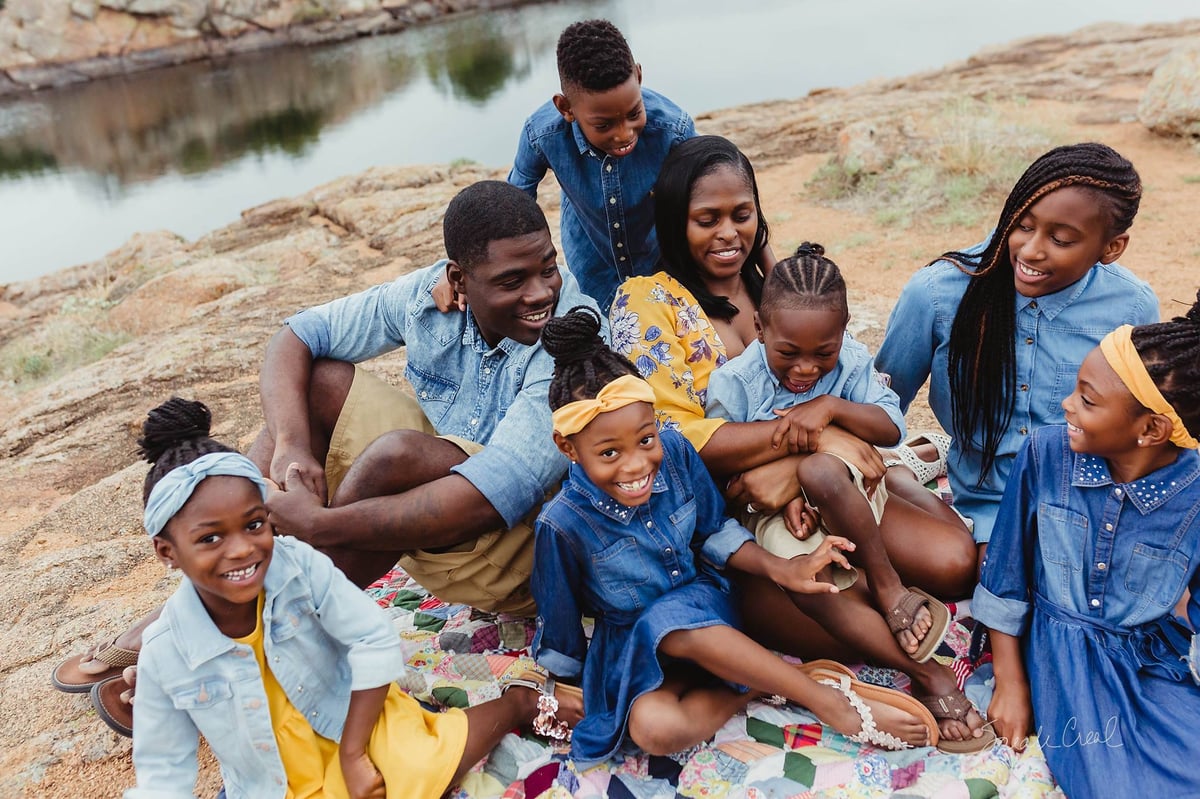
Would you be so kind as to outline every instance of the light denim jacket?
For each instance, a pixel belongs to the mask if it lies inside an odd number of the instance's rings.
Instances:
[[[481,492],[511,528],[539,504],[564,474],[567,462],[553,442],[551,414],[547,397],[554,362],[539,343],[527,346],[506,338],[493,348],[483,339],[470,312],[441,313],[434,302],[430,291],[445,271],[445,260],[397,279],[296,314],[285,322],[316,358],[323,357],[358,363],[404,346],[408,347],[405,375],[414,388],[420,407],[440,435],[453,435],[486,445],[484,449],[453,468]],[[576,305],[598,306],[582,292],[570,272],[560,267],[563,282],[554,315],[562,315]],[[601,336],[608,340],[607,320],[603,318]]]
[[[897,396],[886,384],[886,379],[876,371],[869,350],[846,332],[836,367],[820,378],[808,392],[798,394],[783,387],[767,362],[764,344],[758,341],[752,342],[743,353],[730,360],[712,373],[708,382],[706,415],[711,418],[721,418],[736,422],[773,421],[779,418],[772,411],[792,408],[821,396],[830,395],[853,402],[878,406],[885,411],[898,430],[897,441],[880,443],[895,444],[905,437],[906,427]]]
[[[550,100],[534,112],[524,125],[508,181],[536,198],[537,187],[549,169],[553,171],[561,189],[561,236],[566,264],[578,278],[585,293],[596,299],[607,314],[619,284],[633,275],[649,275],[658,269],[659,252],[655,228],[652,190],[665,157],[675,144],[697,135],[691,117],[661,94],[642,88],[647,122],[633,151],[625,157],[610,156],[591,147],[577,123],[567,123]]]
[[[203,735],[219,762],[228,798],[267,799],[286,796],[287,780],[278,751],[261,674],[251,647],[233,641],[219,631],[187,578],[164,605],[161,617],[146,629],[139,661],[133,747],[137,786],[125,792],[126,799],[163,799],[193,796],[197,772],[197,734]],[[292,537],[277,537],[265,578],[263,620],[265,657],[290,702],[307,718],[317,734],[340,742],[351,692],[391,684],[406,668],[400,641],[381,609],[351,582],[322,554]]]
[[[1158,321],[1158,301],[1149,285],[1118,264],[1096,264],[1081,280],[1054,293],[1036,298],[1016,296],[1016,394],[1011,420],[1000,441],[993,469],[977,488],[983,457],[976,449],[966,454],[960,443],[975,433],[954,428],[949,383],[948,349],[951,327],[970,278],[948,260],[919,269],[907,283],[889,318],[885,337],[874,360],[879,371],[887,374],[905,412],[923,384],[929,377],[929,403],[939,423],[953,438],[949,461],[949,479],[956,508],[974,521],[974,539],[981,544],[989,540],[1004,488],[1016,457],[1031,432],[1045,425],[1065,422],[1060,402],[1073,391],[1079,366],[1104,335],[1123,324],[1141,325]],[[985,242],[968,249],[968,253],[982,252]]]

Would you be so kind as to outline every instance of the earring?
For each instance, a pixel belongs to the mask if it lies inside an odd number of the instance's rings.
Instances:
[[[1137,444],[1138,446],[1142,446],[1143,444],[1144,443],[1142,438],[1138,438],[1137,440]]]

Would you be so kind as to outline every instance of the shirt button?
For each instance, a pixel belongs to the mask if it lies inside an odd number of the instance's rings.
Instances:
[[[296,690],[297,690],[298,693],[302,693],[303,691],[304,690],[302,685],[298,685]]]
[[[1026,435],[1028,432],[1027,427],[1023,426],[1017,431],[1022,435]]]
[[[1031,337],[1026,337],[1025,342],[1027,345],[1031,345],[1034,343],[1034,339]]]
[[[491,370],[490,367],[485,367],[483,370],[484,374],[490,374]]]
[[[1099,607],[1101,603],[1099,599],[1092,599],[1089,604],[1093,607]]]
[[[623,248],[623,244],[622,242],[618,242],[616,246],[620,249],[621,248]]]
[[[1019,387],[1021,391],[1024,392],[1028,391],[1029,387],[1028,384],[1023,384]]]
[[[1106,570],[1107,566],[1107,564],[1103,562],[1099,562],[1101,563],[1097,563],[1097,569],[1101,571],[1102,571]],[[1097,603],[1098,605],[1098,601],[1094,601]]]
[[[626,257],[624,256],[620,256],[618,260],[622,262],[626,261]]]
[[[1039,306],[1036,300],[1035,300],[1030,303],[1029,307],[1035,309]]]
[[[672,549],[671,547],[668,547],[663,551],[667,554],[671,554],[672,553]]]
[[[270,745],[265,743],[256,743],[256,748],[261,751],[270,751],[271,749]]]
[[[1113,494],[1114,492],[1114,496],[1119,498],[1123,496],[1123,491],[1119,488],[1115,488]]]
[[[618,221],[613,224],[613,228],[615,229],[619,229],[620,226]]]
[[[678,577],[679,575],[679,571],[677,570],[672,570],[671,575],[673,577]]]
[[[1111,532],[1113,529],[1113,525],[1110,523],[1106,523],[1104,527],[1105,530]]]
[[[250,709],[258,709],[262,704],[260,700],[256,699],[252,699],[246,703],[246,707]]]
[[[610,197],[610,204],[614,204],[616,203],[616,199],[614,195],[613,197]]]
[[[469,424],[473,426],[477,425],[478,421],[478,419],[476,418],[472,418],[469,423]]]
[[[428,392],[426,391],[422,391],[420,395],[422,399],[423,398],[428,398]]]
[[[653,526],[653,522],[651,521],[647,521],[646,526],[648,528],[652,528]]]
[[[610,164],[606,166],[606,171],[611,172],[613,168],[614,167]]]

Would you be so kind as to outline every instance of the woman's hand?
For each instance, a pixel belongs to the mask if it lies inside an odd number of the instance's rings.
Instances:
[[[828,577],[828,567],[833,563],[847,569],[851,568],[843,552],[853,551],[855,547],[853,542],[838,536],[828,536],[812,553],[787,559],[778,558],[781,564],[778,574],[768,575],[781,587],[793,593],[813,594],[826,593],[836,593],[840,590],[826,579],[818,579],[818,577]]]
[[[351,799],[386,799],[385,783],[382,775],[370,759],[366,752],[355,755],[350,754],[342,750],[339,754],[343,777]]]
[[[1003,681],[997,678],[992,700],[988,706],[987,717],[993,721],[996,735],[1004,739],[1017,752],[1025,751],[1027,737],[1030,733],[1033,716],[1029,686],[1021,680]]]
[[[819,529],[820,519],[819,511],[809,505],[804,497],[800,496],[788,502],[783,511],[785,524],[790,533],[798,540],[805,540]]]
[[[731,478],[726,488],[726,495],[731,507],[739,508],[749,504],[754,506],[754,510],[769,513],[779,511],[800,494],[800,487],[797,477],[797,466],[800,456],[790,456],[756,467]]]
[[[468,305],[465,296],[459,295],[451,285],[446,275],[444,273],[435,284],[431,291],[431,295],[439,312],[446,313],[454,310],[465,312]]]

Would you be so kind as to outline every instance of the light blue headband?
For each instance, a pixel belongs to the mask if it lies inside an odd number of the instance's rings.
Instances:
[[[201,481],[209,476],[219,475],[244,477],[256,484],[264,500],[268,493],[268,487],[258,467],[244,455],[234,452],[216,452],[204,455],[194,461],[175,468],[162,477],[152,490],[147,500],[144,515],[144,526],[151,537],[159,535],[173,516],[183,507]]]

